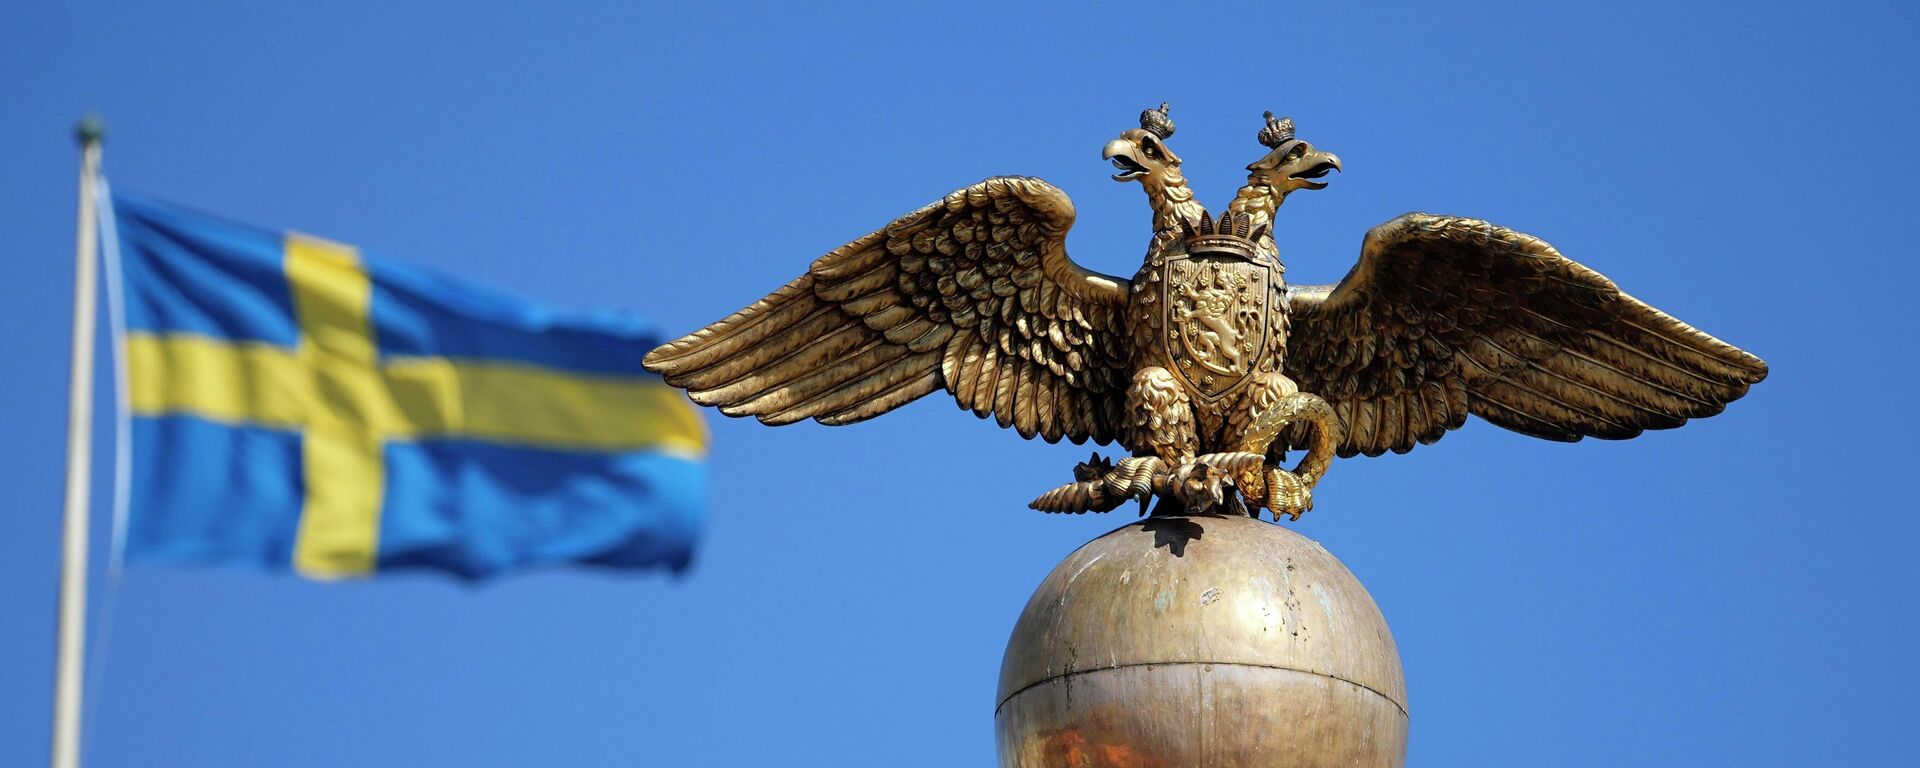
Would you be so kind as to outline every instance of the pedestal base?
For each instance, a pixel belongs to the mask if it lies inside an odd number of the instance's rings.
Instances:
[[[1016,625],[1004,657],[995,718],[1002,767],[1243,766],[1265,768],[1320,766],[1403,766],[1407,735],[1406,698],[1398,655],[1383,617],[1357,578],[1319,545],[1281,526],[1242,517],[1170,517],[1145,519],[1100,537],[1069,556],[1038,587]]]

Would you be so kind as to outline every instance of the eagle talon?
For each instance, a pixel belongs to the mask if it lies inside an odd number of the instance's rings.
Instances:
[[[1230,473],[1223,469],[1204,462],[1194,462],[1183,465],[1172,473],[1173,496],[1181,503],[1188,514],[1206,514],[1217,509],[1225,512],[1239,506],[1237,484]]]
[[[1313,507],[1310,483],[1307,479],[1288,471],[1275,468],[1268,471],[1265,477],[1268,491],[1266,506],[1274,513],[1276,521],[1282,515],[1286,515],[1292,521],[1298,521],[1303,514]]]
[[[1283,515],[1291,521],[1298,521],[1305,512],[1311,510],[1313,505],[1311,493],[1312,476],[1273,467],[1261,467],[1253,471],[1251,480],[1243,480],[1242,487],[1245,491],[1250,515],[1257,517],[1260,509],[1264,508],[1271,511],[1277,523]]]

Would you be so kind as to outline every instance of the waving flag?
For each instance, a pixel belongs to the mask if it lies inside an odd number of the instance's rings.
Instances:
[[[400,568],[431,568],[475,579],[519,567],[561,564],[684,568],[702,527],[704,428],[684,397],[641,369],[639,360],[658,340],[649,326],[630,316],[557,311],[399,264],[365,258],[349,245],[238,224],[118,192],[111,199],[121,256],[126,332],[123,344],[133,422],[131,490],[124,545],[130,563],[211,564],[294,570],[318,578],[353,577]]]

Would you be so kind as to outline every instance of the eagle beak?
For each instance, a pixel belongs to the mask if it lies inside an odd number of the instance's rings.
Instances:
[[[1305,154],[1295,165],[1303,169],[1289,174],[1289,178],[1300,180],[1304,189],[1324,189],[1327,183],[1313,180],[1325,177],[1328,173],[1342,171],[1341,163],[1336,154],[1324,152],[1312,151]]]
[[[1102,157],[1120,171],[1111,177],[1116,181],[1129,181],[1146,175],[1147,170],[1134,155],[1136,148],[1133,142],[1123,139],[1115,139],[1105,146]]]

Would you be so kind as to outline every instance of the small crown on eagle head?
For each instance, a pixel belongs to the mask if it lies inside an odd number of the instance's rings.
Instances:
[[[1266,111],[1264,115],[1266,123],[1258,135],[1258,139],[1261,144],[1271,149],[1275,149],[1294,138],[1295,127],[1291,117],[1285,117],[1276,119],[1271,111]]]
[[[1217,222],[1203,210],[1198,224],[1189,221],[1184,223],[1187,252],[1191,254],[1210,253],[1226,253],[1249,259],[1256,255],[1258,241],[1266,232],[1267,228],[1265,224],[1253,227],[1250,215],[1224,212]]]
[[[1169,104],[1163,101],[1158,109],[1143,110],[1140,116],[1140,124],[1141,128],[1164,140],[1170,137],[1175,131],[1175,125],[1169,116]]]

